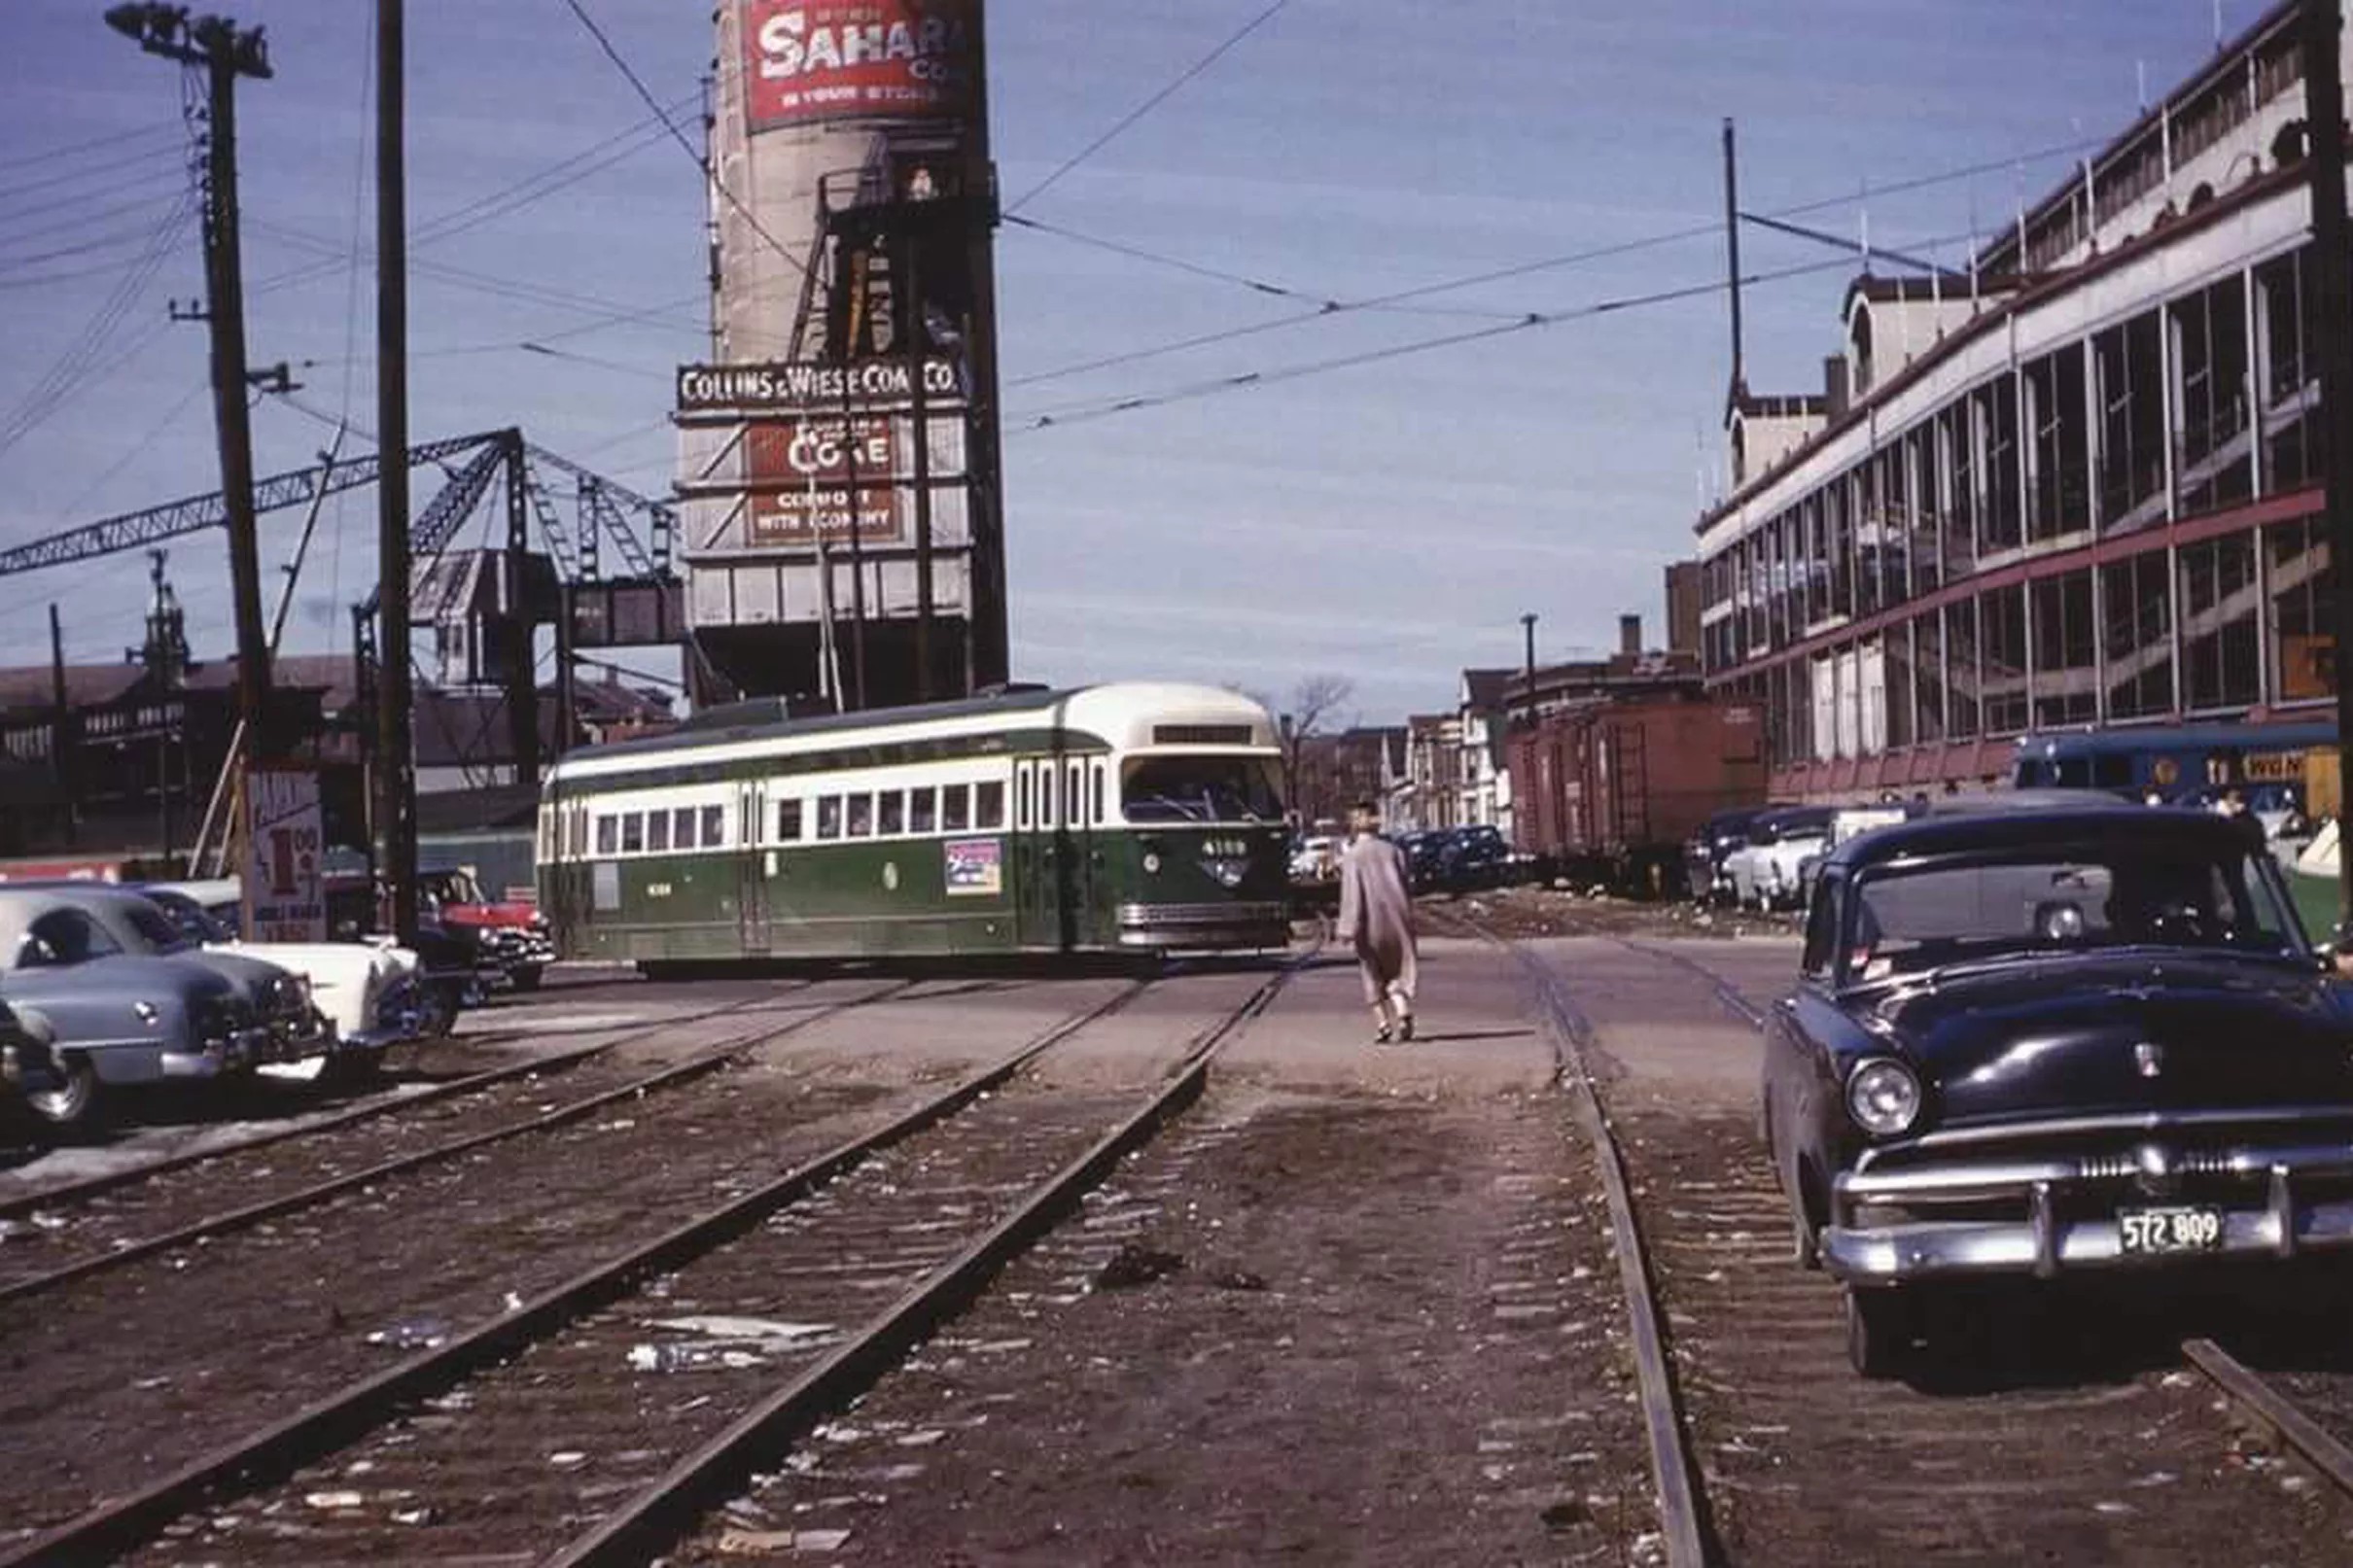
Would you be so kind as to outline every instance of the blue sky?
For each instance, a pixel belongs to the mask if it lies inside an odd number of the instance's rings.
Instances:
[[[1071,366],[1309,313],[1299,300],[1364,300],[1717,224],[1721,119],[1740,123],[1743,205],[1764,212],[1827,202],[1806,221],[1885,246],[1931,246],[1948,261],[2065,174],[2064,159],[2027,155],[2112,136],[2137,108],[2136,64],[2158,92],[2213,50],[2214,0],[1787,0],[1769,8],[1724,1],[1293,0],[1240,46],[1020,212],[1021,217],[1293,291],[1286,298],[1016,226],[1000,238],[1009,560],[1016,675],[1048,680],[1145,676],[1227,680],[1276,694],[1327,671],[1355,681],[1352,714],[1375,722],[1448,705],[1463,664],[1518,662],[1521,613],[1537,612],[1542,657],[1608,645],[1621,610],[1662,621],[1660,569],[1688,550],[1727,376],[1725,304],[1715,294],[1289,378],[1271,374],[1721,277],[1719,231],[1422,296],[1397,309],[1330,312],[1212,346],[1071,374]],[[417,439],[519,425],[534,441],[656,496],[671,476],[670,367],[703,356],[701,178],[559,0],[410,0],[411,430]],[[218,486],[201,327],[166,323],[165,301],[200,294],[198,241],[187,228],[93,352],[73,357],[179,192],[178,71],[106,29],[98,0],[8,0],[0,31],[0,546]],[[229,14],[266,27],[278,75],[241,96],[248,278],[249,333],[253,363],[295,362],[309,408],[373,424],[373,296],[369,171],[370,14],[365,0],[241,0]],[[1263,9],[1268,0],[994,0],[989,17],[995,146],[1008,204]],[[0,664],[46,657],[48,602],[64,606],[69,658],[111,659],[138,640],[147,563],[126,557],[0,580]],[[1812,390],[1847,274],[1835,268],[1750,291],[1749,380],[1760,391]],[[372,493],[330,505],[300,584],[292,646],[333,646],[372,580]],[[583,0],[660,101],[690,106],[713,47],[705,6]],[[230,645],[223,537],[181,539],[170,554],[200,658]],[[310,462],[329,428],[268,399],[254,413],[259,472]],[[583,176],[526,205],[428,242],[422,226],[598,149]],[[1747,270],[1836,261],[1831,251],[1749,230]],[[1249,374],[1267,384],[1103,416],[1108,404]],[[264,520],[264,562],[288,559],[299,518]],[[1989,163],[1994,171],[1886,195],[1919,177]],[[2259,16],[2256,0],[2223,0],[2229,33]]]

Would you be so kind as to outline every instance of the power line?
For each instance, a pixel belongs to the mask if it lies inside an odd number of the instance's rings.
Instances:
[[[104,177],[119,170],[131,169],[153,164],[161,157],[171,156],[173,149],[168,145],[161,145],[136,155],[117,158],[86,168],[53,171],[39,178],[25,180],[0,188],[0,202],[10,201],[23,194],[53,189],[62,185],[84,184],[116,185],[120,181],[104,181]],[[177,157],[170,158],[174,167],[178,166]]]
[[[1212,51],[1085,146],[1006,209],[1008,216],[1015,214],[1208,69],[1286,8],[1288,0],[1276,0],[1215,47]],[[570,0],[577,10],[579,0]]]
[[[88,212],[18,229],[0,220],[0,237],[11,243],[88,226],[132,212],[151,211],[174,198],[172,194],[164,193],[95,209]]]
[[[26,218],[76,207],[96,199],[119,195],[126,192],[149,188],[160,188],[187,179],[185,167],[175,162],[143,176],[111,182],[103,187],[89,187],[69,194],[12,209],[5,216],[12,220]]]
[[[763,242],[796,267],[806,279],[815,277],[812,262],[780,242],[716,172],[706,155],[696,150],[675,124],[664,119],[672,136],[709,183],[746,222]],[[658,115],[662,112],[651,92],[579,0],[566,0],[567,6],[644,102]]]
[[[1167,390],[1022,416],[1018,431],[1043,430],[1309,377],[1590,319],[1721,293],[1729,286],[1717,280],[1607,299],[1565,310],[1528,315],[1516,321],[1315,361],[1217,377]],[[1748,274],[1741,279],[1743,287],[1846,268],[1851,264],[1845,257]]]
[[[46,166],[76,157],[85,153],[135,141],[164,137],[176,142],[181,131],[179,122],[174,121],[106,134],[78,143],[0,159],[0,171],[38,164]]]

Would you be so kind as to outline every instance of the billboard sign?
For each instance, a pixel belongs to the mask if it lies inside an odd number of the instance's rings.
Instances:
[[[743,0],[742,23],[747,128],[754,131],[844,119],[942,119],[966,115],[973,107],[973,39],[977,21],[973,0]]]
[[[309,767],[249,766],[244,779],[246,852],[242,882],[244,932],[249,940],[263,942],[320,942],[327,939],[328,925],[323,864],[324,834],[319,774]]]
[[[677,409],[681,414],[825,412],[839,409],[846,401],[862,409],[913,403],[917,367],[909,359],[876,359],[844,365],[810,362],[772,362],[682,366],[677,372]],[[960,402],[964,395],[955,364],[943,357],[924,360],[921,369],[924,396],[946,402]]]
[[[749,542],[756,546],[812,547],[821,535],[828,541],[847,541],[852,536],[852,480],[857,482],[856,527],[859,543],[896,543],[901,534],[892,480],[897,464],[894,423],[887,415],[853,418],[806,418],[751,425],[745,432]]]

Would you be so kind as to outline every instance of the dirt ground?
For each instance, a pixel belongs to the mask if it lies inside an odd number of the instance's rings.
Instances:
[[[1604,1213],[1584,1147],[1551,1093],[1441,1104],[1243,1089],[1217,1091],[896,1375],[805,1445],[672,1560],[712,1565],[760,1560],[957,1565],[1203,1563],[1618,1564],[1651,1559],[1656,1526]]]
[[[1706,909],[1686,901],[1649,902],[1559,889],[1515,888],[1457,896],[1424,896],[1419,907],[1439,928],[1471,921],[1499,936],[1516,939],[1559,936],[1602,935],[1629,937],[1732,937],[1800,933],[1803,918],[1787,912],[1764,914],[1751,910]]]

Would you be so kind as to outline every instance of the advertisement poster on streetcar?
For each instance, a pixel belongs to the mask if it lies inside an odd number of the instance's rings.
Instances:
[[[953,840],[945,842],[945,891],[950,896],[997,896],[1002,893],[1001,844],[996,839]]]
[[[249,767],[244,778],[246,857],[242,880],[244,934],[251,940],[264,942],[319,942],[328,939],[328,923],[323,872],[324,821],[318,772],[308,767]]]
[[[974,0],[742,0],[745,122],[750,132],[841,119],[941,119],[966,115],[973,106],[974,33],[978,23]]]

